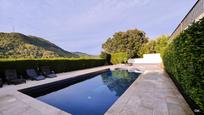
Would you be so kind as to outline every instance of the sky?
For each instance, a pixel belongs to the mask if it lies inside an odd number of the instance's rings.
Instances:
[[[13,31],[22,33],[26,35],[32,35],[44,38],[48,40],[62,48],[68,51],[78,51],[83,52],[94,55],[100,54],[102,50],[102,44],[110,37],[116,32],[122,31],[126,31],[129,29],[134,29],[136,28],[144,31],[149,38],[152,39],[164,34],[170,35],[181,21],[194,4],[195,4],[196,0],[0,0],[0,32],[13,32]]]

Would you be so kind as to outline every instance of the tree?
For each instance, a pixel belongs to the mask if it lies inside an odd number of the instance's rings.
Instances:
[[[106,42],[102,45],[102,47],[106,53],[112,54],[115,53],[126,52],[128,56],[128,57],[132,58],[134,57],[138,57],[139,55],[139,50],[142,45],[148,41],[148,40],[144,32],[137,29],[132,29],[134,30],[129,30],[125,32],[118,32],[114,34],[112,38],[108,38]]]
[[[166,47],[168,43],[169,37],[167,35],[163,35],[155,39],[149,41],[141,47],[139,52],[139,56],[142,57],[143,54],[154,53],[161,53],[161,55],[164,51],[164,50]]]
[[[169,38],[167,35],[163,35],[157,38],[156,39],[156,45],[155,49],[157,53],[159,53],[163,54],[164,50],[168,44]]]
[[[156,53],[156,41],[155,40],[151,40],[145,44],[140,48],[139,55],[141,57],[144,55],[142,54],[155,53]]]
[[[99,57],[105,59],[106,60],[106,64],[111,64],[111,60],[110,62],[111,58],[111,55],[107,53],[102,51]]]

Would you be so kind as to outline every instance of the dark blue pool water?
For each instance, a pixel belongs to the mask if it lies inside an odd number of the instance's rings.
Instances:
[[[116,70],[118,71],[109,71],[86,80],[75,84],[57,91],[47,94],[43,96],[37,97],[37,99],[56,107],[62,110],[70,113],[74,115],[101,115],[105,113],[109,108],[124,92],[134,81],[138,76],[140,74],[121,70],[123,71]]]

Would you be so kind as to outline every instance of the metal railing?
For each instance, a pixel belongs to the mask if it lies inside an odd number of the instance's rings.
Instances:
[[[172,39],[178,35],[184,30],[193,22],[198,20],[202,17],[204,16],[204,0],[198,0],[188,13],[177,27],[172,34],[171,33],[170,39]]]

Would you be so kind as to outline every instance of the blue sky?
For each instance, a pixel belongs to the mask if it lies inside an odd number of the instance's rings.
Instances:
[[[16,31],[28,35],[32,35],[42,37],[54,43],[64,49],[70,51],[79,51],[95,55],[100,53],[102,50],[101,45],[105,42],[107,38],[112,36],[116,32],[121,31],[125,31],[129,29],[137,28],[146,32],[147,36],[150,38],[154,38],[160,35],[165,34],[171,34],[178,24],[194,4],[197,0],[0,0],[0,32],[12,32],[14,26]]]

